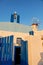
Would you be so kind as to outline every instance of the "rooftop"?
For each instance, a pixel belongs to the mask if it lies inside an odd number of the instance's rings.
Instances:
[[[0,22],[0,30],[7,31],[16,32],[20,32],[27,33],[32,30],[31,26],[24,25],[19,23],[13,22],[14,23],[10,22]]]

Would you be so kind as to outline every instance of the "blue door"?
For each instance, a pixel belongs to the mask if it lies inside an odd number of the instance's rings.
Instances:
[[[21,65],[28,65],[28,48],[27,41],[22,40],[21,43]]]
[[[6,37],[4,37],[0,38],[0,65],[12,65],[12,61],[13,49],[13,35]]]
[[[28,48],[27,41],[22,40],[20,41],[19,39],[18,44],[22,44],[20,45],[22,46],[15,46],[14,49],[15,49],[14,54],[14,60],[15,64],[13,65],[28,65]],[[19,43],[19,42],[20,42],[21,43]]]

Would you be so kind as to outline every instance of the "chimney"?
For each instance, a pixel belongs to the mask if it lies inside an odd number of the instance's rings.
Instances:
[[[37,31],[38,29],[38,23],[33,23],[32,26],[33,31]]]

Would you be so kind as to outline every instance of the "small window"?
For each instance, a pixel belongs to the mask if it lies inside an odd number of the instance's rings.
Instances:
[[[17,44],[21,44],[21,40],[23,40],[21,38],[17,38],[16,42]]]
[[[30,35],[34,35],[34,31],[30,31],[29,34]]]

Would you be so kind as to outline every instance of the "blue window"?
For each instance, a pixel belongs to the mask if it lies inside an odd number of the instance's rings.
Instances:
[[[34,35],[34,31],[30,31],[29,34],[30,35]]]

